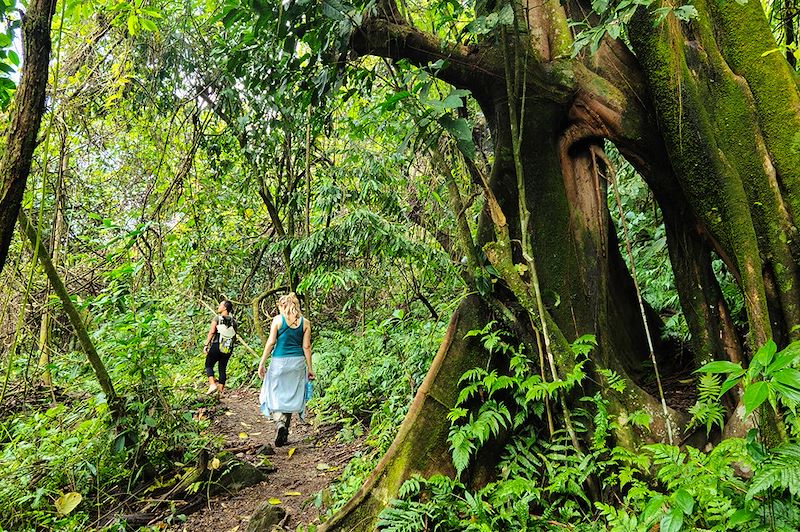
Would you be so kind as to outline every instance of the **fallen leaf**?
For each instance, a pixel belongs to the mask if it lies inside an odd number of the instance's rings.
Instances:
[[[68,515],[82,500],[82,495],[77,492],[70,492],[60,496],[55,502],[55,506],[58,513],[63,516]]]
[[[244,432],[240,432],[239,434],[239,438],[244,439],[248,438],[248,434]]]
[[[268,502],[273,505],[277,505],[282,503],[281,502],[280,499],[274,498],[269,498],[267,502]]]
[[[296,450],[297,449],[293,447],[288,450],[288,457],[292,457]]]
[[[260,432],[254,432],[250,433],[250,436],[257,436],[262,434],[262,432],[258,431]]]
[[[215,457],[211,461],[208,466],[208,469],[213,470],[217,470],[220,466],[220,462],[219,458]]]
[[[324,463],[319,463],[316,465],[316,469],[322,471],[328,470],[330,466]]]
[[[285,492],[286,497],[287,496],[301,496],[302,494],[301,492],[295,491],[289,491]]]
[[[240,422],[240,424],[246,428],[251,428],[251,425],[247,423],[243,422]]]
[[[231,416],[236,415],[232,412],[228,411],[224,413],[226,414],[224,415],[228,416]]]

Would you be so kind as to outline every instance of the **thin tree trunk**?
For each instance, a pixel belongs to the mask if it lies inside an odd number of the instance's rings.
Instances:
[[[61,254],[61,241],[64,235],[65,224],[64,219],[64,180],[68,168],[69,154],[67,150],[67,134],[64,130],[60,148],[60,162],[55,189],[56,195],[54,205],[55,213],[50,248],[52,252],[52,260],[54,268],[58,270]],[[42,376],[42,382],[48,386],[52,386],[51,373],[47,366],[50,362],[50,351],[49,344],[51,315],[46,305],[45,306],[40,325],[39,344],[39,359],[38,366],[43,369]],[[46,296],[50,296],[48,290]]]
[[[305,236],[309,236],[311,231],[310,218],[311,179],[311,105],[309,104],[307,112],[306,140],[305,169],[305,222],[304,226]]]
[[[49,254],[43,244],[39,241],[38,250],[35,249],[37,242],[37,231],[31,224],[23,210],[20,208],[18,215],[19,222],[24,233],[30,241],[34,254],[38,256],[53,289],[58,296],[81,345],[101,387],[106,396],[113,420],[118,421],[124,414],[122,404],[115,391],[111,380],[98,354],[82,320],[54,266]]]
[[[32,0],[22,20],[23,64],[20,84],[14,99],[15,108],[8,132],[4,156],[0,162],[0,245],[0,273],[4,266],[30,170],[44,108],[51,45],[50,32],[56,0]]]
[[[785,54],[786,54],[786,58],[792,68],[796,70],[797,62],[793,50],[789,48],[791,45],[796,44],[796,37],[794,29],[794,18],[797,14],[793,5],[793,0],[784,0],[783,20],[784,34],[784,42],[787,47]]]

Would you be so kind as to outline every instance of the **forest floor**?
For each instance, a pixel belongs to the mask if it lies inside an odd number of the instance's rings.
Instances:
[[[232,494],[214,496],[198,511],[187,516],[187,521],[172,526],[166,530],[186,532],[244,532],[251,517],[258,507],[265,502],[281,506],[286,512],[286,517],[280,524],[284,530],[296,530],[299,525],[320,524],[320,510],[314,503],[315,496],[341,474],[343,467],[364,444],[358,440],[348,443],[337,442],[338,427],[333,425],[317,426],[312,416],[308,416],[305,424],[293,416],[287,445],[275,449],[275,454],[267,456],[274,471],[268,474],[267,480]],[[256,454],[266,444],[274,445],[275,425],[258,411],[258,391],[251,389],[228,390],[218,406],[208,411],[212,421],[210,429],[225,438],[224,449],[232,449],[238,458],[259,466],[263,457]]]

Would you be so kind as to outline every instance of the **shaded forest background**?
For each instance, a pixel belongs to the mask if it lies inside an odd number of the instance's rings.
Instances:
[[[191,468],[203,453],[213,456],[219,448],[197,410],[205,406],[202,345],[213,308],[222,297],[233,301],[242,339],[228,369],[230,387],[258,386],[255,370],[278,296],[297,291],[314,326],[313,347],[318,395],[312,404],[317,422],[337,424],[342,441],[365,437],[370,451],[354,458],[338,482],[314,500],[330,517],[354,495],[392,443],[459,306],[505,294],[504,278],[483,251],[464,244],[486,232],[490,199],[479,176],[489,176],[498,159],[490,121],[470,92],[441,81],[446,62],[357,55],[350,38],[374,10],[330,0],[312,9],[307,2],[93,1],[55,3],[45,108],[21,202],[23,223],[15,229],[0,277],[1,447],[0,526],[8,530],[123,527],[108,510]],[[763,416],[781,427],[777,452],[758,430],[720,445],[725,411],[721,402],[732,366],[716,366],[701,377],[689,352],[694,346],[669,259],[664,216],[651,188],[611,142],[601,142],[610,185],[602,190],[620,253],[674,360],[664,382],[671,407],[682,411],[690,428],[673,443],[686,443],[694,430],[711,443],[701,450],[658,444],[647,449],[619,443],[621,418],[611,415],[604,397],[582,394],[597,331],[581,330],[569,341],[578,363],[548,387],[528,379],[541,368],[529,338],[513,330],[515,321],[496,307],[470,332],[482,353],[447,421],[451,476],[413,477],[380,523],[387,530],[425,530],[429,519],[447,530],[463,530],[470,521],[494,530],[563,525],[623,530],[659,525],[661,530],[754,528],[793,529],[799,522],[800,464],[794,408],[800,396],[793,372],[760,399]],[[404,6],[404,16],[432,33],[455,40],[498,33],[510,14],[500,6],[441,0]],[[20,11],[4,2],[0,94],[6,132],[18,107]],[[796,68],[798,7],[789,1],[765,5],[776,47],[764,51]],[[735,330],[745,339],[751,326],[740,280],[719,257],[710,263]],[[797,371],[794,330],[777,345],[752,341],[747,355]],[[42,244],[87,335],[81,339],[61,297],[34,254],[31,239]],[[604,27],[606,32],[584,34],[587,57],[614,31],[605,6],[572,31]],[[549,416],[566,394],[583,445]],[[639,385],[654,391],[653,366],[644,361]],[[502,457],[479,454],[488,440],[506,445]],[[90,344],[109,379],[106,385],[86,356]],[[629,409],[631,423],[646,432],[649,414]],[[544,288],[545,306],[563,309],[559,292]],[[624,379],[609,371],[605,384],[625,390]],[[665,12],[688,24],[692,14]],[[109,383],[120,406],[109,400]]]

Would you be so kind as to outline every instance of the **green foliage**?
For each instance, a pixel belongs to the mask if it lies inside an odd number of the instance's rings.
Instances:
[[[744,389],[742,400],[746,415],[756,410],[767,400],[773,410],[777,412],[779,403],[784,406],[794,415],[800,399],[800,370],[795,368],[800,357],[800,342],[795,341],[779,352],[775,343],[770,339],[755,353],[746,371],[740,364],[727,361],[716,361],[705,364],[696,371],[700,373],[728,375],[718,391],[720,396],[740,383]]]
[[[27,418],[11,418],[2,421],[0,444],[0,467],[4,472],[4,482],[0,484],[0,506],[5,509],[0,516],[0,527],[7,530],[20,530],[29,528],[34,523],[49,529],[80,530],[88,517],[85,506],[68,517],[59,517],[53,502],[59,494],[74,491],[91,493],[101,478],[104,486],[112,485],[126,476],[125,454],[109,452],[113,437],[107,430],[108,410],[103,397],[87,396],[79,409],[60,404],[43,412],[37,412]]]
[[[16,70],[20,66],[20,58],[14,45],[21,22],[17,9],[16,0],[2,0],[0,4],[0,109],[5,110],[9,105],[16,88],[15,79],[19,79]]]
[[[761,462],[758,470],[754,476],[747,492],[747,498],[751,499],[769,490],[786,491],[793,497],[800,495],[800,443],[787,443],[772,449],[768,457]]]
[[[689,410],[693,417],[692,423],[705,425],[706,429],[706,433],[708,436],[714,426],[723,427],[725,412],[721,402],[721,384],[717,375],[707,373],[701,376],[698,385],[698,398],[695,404]]]
[[[641,8],[651,8],[654,4],[659,5],[653,0],[593,0],[591,4],[593,15],[601,17],[598,22],[590,24],[588,15],[585,21],[574,21],[570,24],[580,30],[573,43],[572,57],[577,56],[581,50],[588,46],[591,54],[595,54],[600,45],[603,38],[607,36],[612,39],[626,38],[627,27],[636,11]],[[698,16],[697,9],[689,3],[684,5],[676,6],[669,5],[655,8],[653,12],[656,16],[654,24],[658,25],[663,23],[665,19],[671,15],[676,19],[683,22],[688,22]]]
[[[126,415],[118,425],[112,426],[105,398],[88,367],[83,353],[69,351],[54,359],[49,367],[54,382],[71,384],[55,406],[46,411],[3,418],[0,442],[0,465],[9,473],[0,491],[0,506],[8,509],[0,518],[0,527],[17,530],[39,527],[67,530],[85,530],[90,517],[112,504],[120,489],[129,489],[139,484],[143,477],[170,472],[177,463],[194,463],[199,452],[210,445],[208,437],[201,434],[208,422],[196,420],[196,393],[186,387],[186,381],[196,383],[202,364],[201,356],[187,357],[183,353],[195,350],[197,329],[191,325],[193,309],[179,308],[178,300],[162,300],[133,291],[133,281],[141,264],[122,263],[104,274],[106,287],[95,296],[80,301],[95,343],[118,393],[125,401]],[[53,503],[61,493],[80,493],[84,498],[68,516],[59,516]],[[203,330],[207,326],[206,315],[201,314]],[[110,257],[114,257],[113,246],[108,248]]]
[[[350,332],[322,331],[314,342],[317,387],[322,393],[312,401],[312,407],[319,422],[334,422],[343,424],[339,437],[348,440],[366,433],[366,444],[372,449],[347,466],[339,480],[318,497],[318,505],[324,505],[329,514],[342,506],[355,492],[391,443],[416,391],[426,374],[443,334],[444,323],[423,320],[418,313],[422,308],[413,313],[395,311],[392,316],[382,321],[368,323],[361,335]]]
[[[706,453],[689,446],[680,447],[663,444],[646,445],[638,451],[609,445],[615,431],[620,428],[621,418],[608,413],[608,403],[600,394],[582,399],[587,408],[572,409],[573,422],[577,433],[592,442],[589,452],[576,452],[566,431],[560,430],[545,439],[536,433],[529,422],[513,430],[491,389],[503,396],[525,397],[519,392],[522,382],[515,376],[503,381],[497,373],[478,368],[468,371],[463,377],[462,400],[481,398],[472,411],[460,405],[450,413],[451,419],[470,422],[450,431],[454,462],[459,471],[492,435],[495,425],[510,430],[495,481],[474,492],[457,481],[437,476],[426,480],[415,476],[400,489],[400,498],[381,514],[379,525],[384,530],[538,530],[560,524],[576,530],[607,530],[617,532],[636,530],[795,530],[800,522],[800,447],[794,441],[769,450],[757,442],[754,430],[745,438],[728,438]],[[704,423],[709,431],[717,422],[718,414],[709,407],[719,396],[721,385],[718,374],[736,374],[740,366],[725,362],[710,363],[700,385],[696,423]],[[753,375],[775,374],[794,362],[795,344],[779,353],[769,344],[757,353]],[[491,325],[469,334],[481,337],[494,351],[518,357]],[[644,429],[650,424],[647,414],[632,412],[626,419]],[[621,394],[625,388],[616,373],[605,371],[603,377]],[[597,482],[604,496],[599,500],[590,497],[587,486]],[[775,390],[776,402],[785,404],[780,390]],[[751,477],[741,475],[741,471],[752,471]]]
[[[517,430],[526,425],[532,417],[540,417],[544,411],[544,399],[555,399],[559,393],[567,393],[582,381],[585,376],[583,368],[589,351],[595,342],[592,336],[580,337],[573,345],[573,351],[578,359],[571,371],[559,380],[545,381],[536,373],[533,363],[525,353],[524,346],[515,347],[507,343],[503,338],[509,335],[496,327],[494,320],[482,329],[468,332],[465,337],[479,336],[484,347],[489,354],[500,353],[508,358],[510,375],[502,375],[495,369],[490,371],[482,368],[474,368],[464,373],[460,380],[462,387],[455,406],[448,414],[451,426],[448,438],[455,468],[459,475],[468,467],[471,457],[492,437],[497,438],[502,431]],[[478,409],[470,409],[469,405],[474,404],[479,399]]]

